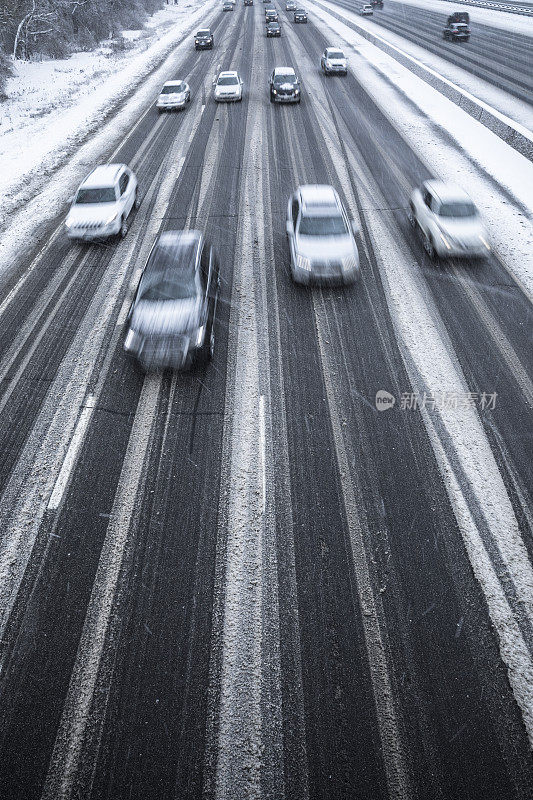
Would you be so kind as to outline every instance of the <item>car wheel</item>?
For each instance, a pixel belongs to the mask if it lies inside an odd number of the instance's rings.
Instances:
[[[138,188],[138,186],[135,191],[134,208],[137,209],[140,207],[141,201],[139,197]]]
[[[120,225],[119,235],[121,239],[124,239],[126,236],[129,228],[127,220],[124,216],[121,221],[121,227]]]
[[[213,360],[215,348],[215,339],[214,322],[210,316],[207,326],[206,334],[203,345],[199,350],[196,359],[197,363],[202,364],[206,364]]]
[[[415,229],[417,224],[414,212],[412,207],[410,207],[408,212],[407,215],[410,226],[414,229]]]
[[[437,256],[437,253],[435,249],[434,243],[431,237],[426,234],[424,237],[424,248],[427,254],[431,260],[436,260]]]

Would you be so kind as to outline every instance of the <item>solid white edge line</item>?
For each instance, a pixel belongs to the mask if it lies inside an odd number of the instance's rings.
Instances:
[[[59,507],[71,474],[74,465],[76,461],[95,407],[94,403],[95,399],[94,395],[88,394],[87,398],[77,424],[71,441],[48,503],[47,510],[54,511]]]
[[[265,427],[265,400],[264,395],[261,395],[259,399],[259,427],[260,449],[261,484],[261,488],[262,506],[261,511],[264,516],[266,506],[266,455],[265,450],[266,446]]]

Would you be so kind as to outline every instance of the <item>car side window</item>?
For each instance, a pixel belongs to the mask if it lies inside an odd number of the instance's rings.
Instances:
[[[294,227],[296,227],[299,209],[299,203],[297,198],[294,198],[292,204],[292,219]]]
[[[211,255],[211,247],[206,243],[204,243],[202,250],[200,261],[200,271],[203,288],[205,292],[208,282],[210,265]]]
[[[128,185],[129,179],[129,177],[127,173],[123,173],[123,174],[120,179],[119,184],[120,195],[123,196],[126,191]]]
[[[431,194],[427,188],[424,192],[423,196],[423,200],[425,204],[428,208],[431,208],[432,200],[433,199]]]

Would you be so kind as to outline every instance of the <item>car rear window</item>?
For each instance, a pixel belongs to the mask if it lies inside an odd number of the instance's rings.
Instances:
[[[299,232],[302,235],[317,236],[344,235],[348,232],[346,226],[344,219],[341,215],[336,216],[302,216],[300,221]]]
[[[195,268],[198,242],[182,242],[178,236],[174,239],[158,243],[152,252],[143,275],[139,289],[139,298],[144,300],[159,301],[184,299],[196,296],[200,290],[198,273]]]
[[[104,188],[93,188],[79,189],[77,194],[75,204],[94,204],[112,202],[116,201],[115,189],[110,187],[106,187]]]
[[[168,94],[179,93],[183,91],[183,85],[182,83],[170,86],[164,86],[162,89],[161,94]]]
[[[442,217],[453,218],[463,218],[472,217],[477,215],[477,209],[471,202],[454,202],[452,203],[443,203],[439,210],[438,215]]]
[[[223,77],[219,77],[218,81],[218,85],[234,85],[238,84],[238,81],[237,77],[233,76],[225,76]]]

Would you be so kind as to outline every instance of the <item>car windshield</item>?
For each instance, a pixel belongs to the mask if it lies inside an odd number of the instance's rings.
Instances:
[[[336,59],[342,59],[344,58],[344,54],[342,51],[338,50],[332,50],[327,53],[327,57],[329,58]]]
[[[178,84],[165,86],[162,89],[161,94],[181,93],[184,89],[183,83]]]
[[[233,76],[225,76],[223,77],[219,77],[217,84],[220,86],[221,85],[225,86],[226,85],[237,85],[239,81],[237,77]]]
[[[274,29],[275,30],[279,28],[279,24],[277,22],[273,22],[268,24],[268,28],[270,29]]]
[[[199,293],[198,278],[195,268],[197,242],[190,242],[184,243],[178,238],[157,244],[151,254],[139,288],[139,299],[151,301],[171,301],[194,297]]]
[[[114,188],[106,187],[104,188],[100,188],[80,189],[77,194],[75,202],[77,204],[88,204],[111,203],[116,201],[116,197]]]
[[[315,236],[321,236],[342,235],[347,233],[347,228],[344,219],[341,215],[334,216],[301,216],[299,230],[300,235]]]
[[[210,31],[208,30],[200,30],[199,32],[198,30],[197,37],[200,38],[206,38],[210,37]]]
[[[290,83],[288,84],[295,84],[297,80],[295,74],[286,73],[288,74],[276,74],[274,77],[274,84],[278,85]]]
[[[465,218],[477,216],[477,208],[470,202],[454,202],[450,203],[444,203],[442,204],[438,213],[440,217],[453,218]]]

